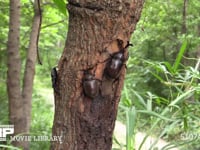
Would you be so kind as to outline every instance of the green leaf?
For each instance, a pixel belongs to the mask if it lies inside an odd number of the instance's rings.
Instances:
[[[193,95],[193,92],[196,90],[194,89],[189,89],[189,90],[180,95],[168,105],[170,106],[168,107],[175,106],[183,101],[187,98]]]
[[[128,109],[126,112],[127,123],[126,126],[126,142],[127,146],[126,149],[129,150],[133,150],[134,146],[134,136],[133,138],[134,134],[134,131],[136,123],[136,111],[135,107],[132,107],[132,109]]]
[[[173,67],[174,72],[176,72],[180,64],[182,58],[186,49],[187,45],[187,41],[185,40],[182,45],[179,52],[174,64]]]
[[[151,71],[150,73],[156,78],[160,81],[163,82],[164,82],[164,78],[163,80],[162,77],[158,75]]]
[[[173,68],[170,63],[165,61],[164,64],[167,68],[170,73],[173,73]]]
[[[58,8],[60,12],[64,14],[66,16],[67,16],[66,9],[66,2],[65,4],[64,0],[53,0],[55,4]]]
[[[146,104],[145,101],[141,95],[139,95],[137,91],[132,90],[137,99],[135,100],[138,101],[141,105],[142,103],[143,108],[146,108]]]
[[[0,144],[1,149],[2,148],[5,148],[13,150],[23,150],[21,148],[13,147],[14,146],[4,145]]]
[[[169,118],[161,114],[159,114],[153,111],[145,110],[137,110],[138,113],[142,113],[147,114],[153,116],[154,116],[163,120],[170,121],[175,121],[171,118]]]

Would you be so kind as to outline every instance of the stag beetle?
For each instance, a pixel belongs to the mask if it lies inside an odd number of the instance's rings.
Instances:
[[[124,54],[127,47],[128,48],[130,46],[131,46],[133,45],[128,42],[130,41],[127,41],[127,45],[123,48],[122,47],[120,51],[113,54],[110,54],[110,57],[112,58],[109,59],[107,64],[106,65],[105,71],[106,75],[110,78],[115,79],[118,77],[121,69],[124,64],[125,60],[126,62],[128,58],[127,56],[126,59]]]
[[[52,87],[54,90],[54,91],[58,91],[56,89],[56,87],[57,80],[58,74],[55,66],[53,69],[52,67],[51,73]]]
[[[101,81],[100,80],[95,78],[96,77],[87,71],[84,72],[83,83],[83,88],[84,94],[88,97],[93,99],[94,98],[98,96],[99,95],[100,85]]]

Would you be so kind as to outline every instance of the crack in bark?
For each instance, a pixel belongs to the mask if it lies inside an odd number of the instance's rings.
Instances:
[[[104,9],[102,7],[98,6],[94,6],[90,4],[86,5],[81,5],[80,3],[69,1],[68,4],[69,5],[76,7],[88,9],[94,11],[103,11]]]

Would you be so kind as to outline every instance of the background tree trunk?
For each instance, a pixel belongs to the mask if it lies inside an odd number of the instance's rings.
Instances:
[[[28,51],[26,58],[26,63],[23,81],[22,99],[23,103],[23,114],[24,126],[23,124],[24,129],[24,133],[29,134],[31,122],[32,98],[33,88],[33,84],[35,72],[35,67],[37,59],[37,56],[39,56],[38,51],[38,42],[41,24],[41,17],[40,2],[39,0],[35,0],[34,3],[34,14],[32,26],[32,29],[30,37],[30,41]],[[24,142],[23,146],[25,149],[29,149],[29,142]]]
[[[20,78],[21,62],[19,52],[20,40],[19,42],[20,36],[20,0],[10,0],[10,13],[9,32],[8,37],[7,52],[8,60],[7,84],[7,88],[9,103],[9,114],[10,124],[14,124],[14,128],[15,134],[18,134],[23,132],[23,128],[22,127],[24,123],[22,119],[23,109],[20,87]],[[17,142],[16,141],[15,145],[18,146],[21,144]]]
[[[181,31],[182,35],[186,35],[187,33],[187,14],[188,4],[188,0],[184,0],[183,5],[182,21],[182,30]],[[190,62],[186,59],[183,60],[184,65],[186,65],[186,66],[190,64]],[[189,50],[188,48],[185,52],[184,56],[189,57]]]
[[[34,16],[31,35],[30,40],[26,61],[26,65],[24,75],[22,92],[21,93],[20,78],[21,66],[21,62],[19,54],[19,48],[20,44],[19,39],[20,39],[19,35],[20,21],[20,0],[10,0],[10,24],[9,28],[8,47],[8,71],[7,84],[9,103],[9,112],[10,124],[14,124],[14,135],[23,134],[29,134],[31,119],[31,105],[32,97],[33,83],[35,72],[35,65],[37,58],[37,51],[38,41],[41,23],[41,13],[40,9],[39,0],[34,0]],[[13,145],[24,148],[24,150],[29,150],[29,141],[13,141]]]
[[[51,149],[54,150],[60,149],[75,150],[91,150],[95,149],[102,150],[109,150],[112,146],[112,135],[116,118],[118,105],[125,75],[125,64],[120,73],[119,79],[110,79],[106,77],[104,70],[106,65],[112,54],[119,51],[120,49],[118,41],[123,41],[122,46],[125,47],[139,19],[143,5],[144,0],[120,1],[122,0],[110,1],[105,0],[99,1],[95,1],[87,0],[83,2],[79,2],[78,0],[69,0],[67,7],[69,11],[69,29],[65,47],[61,58],[58,65],[58,76],[56,82],[54,94],[55,96],[55,112],[53,130],[53,135],[60,136],[62,137],[62,142],[52,142]],[[86,71],[89,70],[94,74],[96,79],[101,80],[101,89],[99,95],[92,99],[86,96],[83,92],[83,81],[84,71]]]

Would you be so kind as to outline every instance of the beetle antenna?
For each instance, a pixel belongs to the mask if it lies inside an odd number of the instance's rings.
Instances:
[[[124,49],[128,48],[129,46],[133,46],[133,44],[132,44],[128,41],[127,40],[127,44]]]

